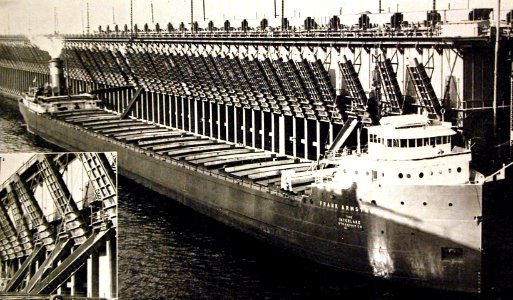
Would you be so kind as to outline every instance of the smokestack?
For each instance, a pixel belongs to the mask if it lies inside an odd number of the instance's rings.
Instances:
[[[55,96],[60,95],[63,90],[63,88],[65,85],[63,70],[63,61],[59,58],[52,58],[49,62],[50,83],[51,85],[52,91],[52,95]]]

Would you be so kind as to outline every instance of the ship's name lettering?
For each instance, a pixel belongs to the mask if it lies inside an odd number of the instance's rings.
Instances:
[[[347,205],[340,205],[336,203],[333,203],[324,201],[320,200],[322,201],[319,201],[319,206],[322,207],[336,209],[340,208],[342,211],[355,212],[364,212],[362,213],[368,212],[368,210],[363,208],[363,209],[359,207],[355,206]]]

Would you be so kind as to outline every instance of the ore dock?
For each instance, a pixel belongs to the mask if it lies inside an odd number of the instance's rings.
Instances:
[[[513,10],[501,11],[494,20],[492,7],[453,11],[437,8],[434,0],[432,10],[420,14],[404,12],[331,16],[326,19],[307,17],[296,19],[283,17],[283,0],[281,18],[217,22],[192,20],[189,24],[169,22],[166,26],[152,25],[99,26],[97,31],[48,37],[63,42],[61,57],[53,57],[23,36],[0,36],[0,91],[18,100],[28,130],[70,151],[114,151],[118,153],[119,173],[232,227],[325,265],[435,289],[479,293],[487,289],[511,289],[512,264],[510,260],[512,233],[501,233],[511,212],[511,167],[513,148]],[[41,87],[26,91],[36,82]]]

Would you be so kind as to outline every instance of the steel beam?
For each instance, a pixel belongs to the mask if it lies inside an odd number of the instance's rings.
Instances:
[[[36,244],[39,243],[46,247],[47,251],[52,251],[55,243],[55,235],[52,228],[48,222],[32,193],[29,190],[24,181],[20,178],[17,172],[14,176],[14,179],[12,183],[24,210],[28,216],[33,227],[35,227],[37,231],[37,237],[35,240]]]
[[[24,216],[19,199],[16,193],[12,182],[6,186],[7,194],[7,198],[11,204],[15,227],[18,233],[18,237],[24,252],[24,255],[27,256],[31,253],[34,245],[33,242],[33,238],[28,226],[26,218],[29,216]]]
[[[136,90],[134,94],[130,100],[127,106],[121,115],[120,118],[125,119],[132,111],[134,107],[134,105],[139,98],[143,89],[142,85],[141,87],[140,85]]]
[[[43,179],[58,210],[62,217],[65,227],[63,231],[69,234],[76,244],[82,244],[85,240],[85,235],[87,231],[87,227],[78,210],[78,208],[62,178],[62,177],[54,163],[49,157],[42,155],[38,161],[38,166]]]
[[[0,225],[4,233],[6,244],[3,240],[5,246],[10,260],[21,257],[24,255],[18,235],[16,230],[7,212],[5,205],[5,198],[0,205]]]

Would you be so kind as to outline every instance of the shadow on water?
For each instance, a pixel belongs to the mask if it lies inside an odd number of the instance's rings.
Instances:
[[[170,199],[157,194],[127,179],[120,179],[119,219],[120,291],[121,298],[140,299],[279,299],[478,299],[472,295],[439,292],[402,286],[324,267],[310,262],[250,237],[210,219]]]

